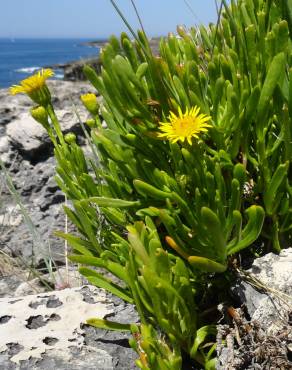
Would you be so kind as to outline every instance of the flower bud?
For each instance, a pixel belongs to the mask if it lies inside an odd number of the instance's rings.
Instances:
[[[177,28],[177,32],[179,36],[183,38],[187,35],[185,27],[181,25],[178,25]]]
[[[80,99],[87,110],[94,116],[98,115],[99,107],[99,106],[96,95],[92,93],[88,93],[88,94],[81,95]]]
[[[85,122],[88,127],[90,128],[94,128],[96,126],[95,121],[94,119],[87,119],[89,120],[85,120],[87,121]]]
[[[32,108],[31,108],[30,112],[32,117],[46,129],[49,127],[48,114],[46,110],[43,106],[37,106]]]
[[[67,143],[70,144],[75,143],[76,141],[76,135],[72,132],[70,132],[66,134],[64,138]]]

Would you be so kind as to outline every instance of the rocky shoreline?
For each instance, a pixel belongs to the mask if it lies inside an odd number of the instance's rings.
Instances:
[[[83,69],[84,65],[89,65],[99,72],[101,71],[101,62],[99,57],[94,57],[90,58],[86,58],[79,61],[70,62],[65,64],[60,64],[49,66],[47,67],[54,69],[59,69],[63,70],[63,80],[66,81],[82,81],[86,80],[86,78],[83,73]]]

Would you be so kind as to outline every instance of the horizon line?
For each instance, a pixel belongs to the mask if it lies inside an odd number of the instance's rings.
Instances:
[[[120,37],[120,34],[114,34],[114,33],[107,36],[14,36],[16,37],[8,36],[0,36],[0,39],[13,40],[33,39],[37,40],[50,39],[89,39],[99,41],[107,40],[112,36]],[[164,37],[167,35],[151,35],[150,38],[157,38]]]

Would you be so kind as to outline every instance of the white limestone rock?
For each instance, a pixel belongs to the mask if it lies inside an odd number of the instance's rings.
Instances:
[[[42,150],[46,147],[50,145],[50,141],[46,132],[42,125],[35,121],[31,116],[29,112],[19,113],[19,116],[14,120],[7,124],[6,131],[7,136],[15,148],[31,157],[37,152]],[[80,125],[76,116],[73,111],[71,111],[64,109],[55,111],[63,131],[66,133],[72,131],[77,133],[81,131]],[[82,121],[86,120],[88,116],[84,111],[80,117]]]
[[[18,364],[22,361],[28,360],[30,357],[41,358],[42,354],[53,349],[58,351],[61,355],[69,360],[70,356],[69,348],[73,345],[79,348],[83,346],[84,340],[82,326],[88,318],[97,317],[101,318],[114,312],[106,304],[106,296],[101,291],[97,291],[94,287],[87,287],[94,298],[93,302],[86,302],[80,288],[66,289],[60,291],[48,292],[37,295],[31,295],[14,298],[4,298],[0,299],[0,353],[6,351],[10,343],[16,343],[22,348],[19,352],[10,358],[10,361]]]

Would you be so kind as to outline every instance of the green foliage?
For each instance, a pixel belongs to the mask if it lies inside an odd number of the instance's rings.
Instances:
[[[65,212],[78,230],[79,236],[59,234],[69,242],[73,250],[72,260],[89,267],[81,267],[80,271],[92,283],[136,305],[142,325],[132,326],[133,339],[131,344],[141,357],[137,362],[141,369],[180,369],[184,353],[207,369],[214,368],[214,345],[209,348],[203,345],[207,336],[214,341],[214,327],[203,320],[203,299],[209,288],[228,267],[233,255],[250,246],[257,240],[265,244],[265,251],[278,251],[292,239],[292,230],[290,173],[292,125],[291,38],[291,7],[288,1],[239,0],[227,6],[223,0],[224,10],[218,26],[201,27],[188,31],[178,27],[179,38],[172,35],[160,41],[160,56],[153,55],[145,34],[139,31],[134,42],[123,32],[120,39],[113,37],[101,55],[103,67],[100,76],[90,67],[85,67],[84,73],[103,98],[100,112],[106,123],[102,126],[99,116],[92,112],[90,123],[92,159],[85,158],[81,149],[71,137],[64,139],[52,107],[47,108],[54,130],[50,127],[48,131],[54,143],[57,162],[57,183],[72,202],[72,208],[65,208]],[[158,137],[160,122],[167,122],[170,112],[177,115],[198,106],[203,114],[211,115],[211,128],[189,143],[163,141]],[[104,321],[92,320],[93,325],[117,330],[118,326]],[[108,271],[118,279],[107,277],[100,271]]]

